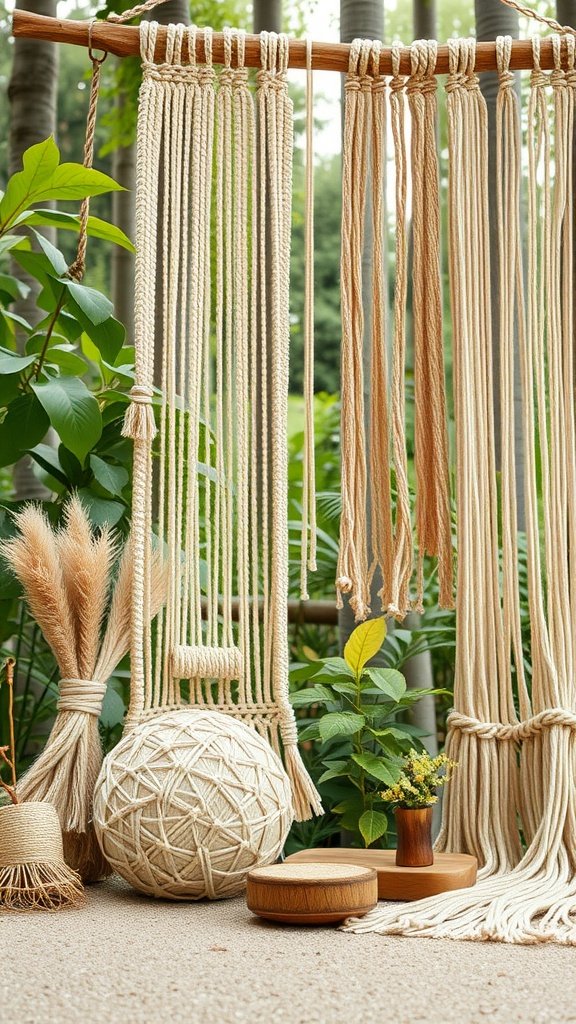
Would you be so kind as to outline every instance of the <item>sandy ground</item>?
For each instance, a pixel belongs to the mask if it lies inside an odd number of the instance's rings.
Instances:
[[[218,903],[176,904],[152,901],[133,892],[119,880],[89,889],[87,906],[80,910],[50,914],[1,914],[0,1021],[12,1024],[231,1024],[418,1024],[471,1024],[475,1022],[576,1022],[576,950],[552,946],[522,947],[345,934],[331,928],[301,928],[277,926],[252,917],[241,899]]]

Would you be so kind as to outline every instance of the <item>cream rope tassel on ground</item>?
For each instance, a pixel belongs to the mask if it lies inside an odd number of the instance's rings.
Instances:
[[[508,66],[511,40],[500,38],[497,43],[500,68],[498,178],[498,215],[506,251],[501,267],[501,310],[503,431],[513,436],[512,406],[514,330],[513,311],[516,307],[526,470],[526,530],[532,662],[531,702],[520,680],[519,705],[523,721],[514,721],[510,669],[511,650],[517,651],[517,601],[515,567],[504,561],[503,603],[491,587],[478,593],[477,578],[459,577],[459,657],[473,649],[462,630],[467,601],[474,610],[475,637],[484,636],[502,616],[503,668],[499,717],[489,723],[482,713],[477,675],[471,693],[476,713],[453,713],[450,753],[461,761],[446,810],[442,847],[474,851],[474,833],[483,834],[510,858],[519,847],[510,813],[516,789],[516,747],[520,747],[523,823],[528,846],[521,860],[511,869],[494,855],[477,887],[400,908],[379,909],[361,921],[349,923],[353,930],[521,943],[556,942],[576,945],[576,790],[575,783],[576,728],[571,579],[569,575],[569,509],[575,472],[574,460],[573,361],[565,352],[564,316],[571,322],[571,298],[560,259],[572,245],[571,207],[568,201],[574,113],[574,39],[567,40],[563,59],[559,37],[552,39],[557,63],[549,79],[553,91],[554,135],[549,131],[549,110],[544,91],[548,78],[540,72],[538,40],[534,40],[534,61],[528,123],[528,272],[524,296],[519,194],[520,171],[518,111]],[[470,742],[487,769],[497,756],[496,771],[486,789],[493,799],[490,818],[480,804],[472,806],[457,780],[463,768],[469,772]],[[459,565],[468,551],[469,503],[477,487],[468,464],[459,461]],[[459,424],[464,431],[462,400],[468,391],[486,389],[489,379],[480,380],[478,362],[469,379],[461,364],[456,373]],[[512,452],[503,452],[504,524],[513,538],[515,513],[510,495],[513,478]],[[483,495],[483,528],[470,531],[470,542],[494,535],[493,515]],[[479,327],[461,303],[460,278],[452,276],[455,326],[460,309],[470,329]],[[470,282],[481,265],[476,249],[464,262]],[[451,157],[454,163],[458,153],[454,146],[454,109],[451,118]],[[472,454],[471,438],[465,435],[461,454]],[[466,219],[451,225],[466,238]],[[550,180],[551,145],[555,153],[553,185]],[[453,96],[460,90],[452,75],[448,87]],[[502,807],[493,783],[509,798]],[[491,312],[486,308],[481,322],[488,326]],[[462,687],[456,693],[457,703],[464,707]]]

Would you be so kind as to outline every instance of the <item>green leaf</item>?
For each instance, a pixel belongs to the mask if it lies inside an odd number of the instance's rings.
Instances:
[[[38,232],[33,232],[40,247],[49,261],[56,275],[59,277],[67,273],[68,265],[61,251],[54,246],[50,241]]]
[[[46,382],[31,383],[31,385],[39,401],[48,415],[51,423],[65,446],[71,450],[82,462],[102,433],[102,421],[98,402],[88,389],[82,380],[71,377],[62,377]]]
[[[366,670],[366,674],[376,687],[396,702],[398,702],[404,694],[406,690],[406,682],[404,676],[398,671],[394,669],[384,668],[370,668]]]
[[[37,209],[27,212],[18,219],[18,224],[26,224],[32,226],[51,226],[66,230],[79,231],[80,219],[77,215],[61,211]],[[134,253],[135,247],[128,237],[121,229],[110,223],[93,216],[89,216],[87,226],[87,232],[89,236],[98,238],[115,244]]]
[[[57,451],[50,445],[41,443],[27,450],[33,460],[55,479],[67,487],[68,479],[60,463]]]
[[[23,239],[21,235],[4,235],[0,240],[0,255],[11,250],[17,245],[22,243]]]
[[[393,765],[389,767],[382,758],[370,752],[364,752],[364,753],[352,755],[353,760],[371,776],[386,784],[388,786],[394,785],[400,774],[400,770]]]
[[[368,810],[363,813],[358,822],[358,827],[366,846],[367,847],[386,834],[388,826],[388,820],[386,814],[372,810]]]
[[[348,665],[356,675],[361,673],[367,662],[380,650],[386,635],[385,618],[382,616],[377,618],[367,620],[356,627],[350,636],[344,648],[344,657]]]
[[[125,706],[123,700],[110,684],[108,686],[102,704],[102,709],[100,719],[103,726],[107,728],[112,728],[123,721],[125,712]]]
[[[129,474],[125,468],[120,466],[116,466],[106,462],[95,454],[91,454],[89,460],[90,466],[96,480],[105,491],[114,496],[120,496],[123,489],[129,481]]]
[[[35,446],[44,436],[49,428],[50,422],[45,410],[33,394],[25,394],[15,399],[10,405],[0,428],[0,466],[10,465],[16,462],[26,450]]]
[[[29,286],[11,275],[1,273],[0,276],[0,294],[6,297],[6,301],[16,300],[26,297],[30,290]]]
[[[325,742],[335,736],[344,736],[351,735],[359,731],[365,725],[365,719],[363,715],[359,715],[352,712],[345,711],[343,712],[334,712],[326,714],[320,719],[319,726],[320,737]]]
[[[15,354],[10,356],[8,355],[0,354],[0,375],[5,375],[18,374],[35,362],[36,355],[20,356]]]
[[[92,325],[102,324],[112,316],[113,310],[113,303],[105,296],[94,289],[67,278],[61,277],[60,281],[67,289],[77,306]],[[74,314],[74,306],[71,310]]]
[[[50,181],[58,165],[60,153],[52,136],[26,150],[22,158],[23,169],[12,175],[8,182],[5,193],[0,203],[0,226],[4,226],[12,220],[28,205],[35,201],[32,197]]]
[[[343,658],[328,658],[316,663],[317,667],[314,673],[314,681],[331,682],[334,680],[343,678],[352,680],[353,676],[346,662]]]
[[[77,353],[74,349],[74,346],[64,345],[54,345],[49,347],[47,355],[47,363],[57,366],[67,376],[82,376],[87,370],[87,364]]]
[[[89,517],[94,526],[99,527],[106,525],[113,526],[117,524],[126,511],[126,507],[118,502],[112,500],[104,499],[96,495],[88,488],[81,488],[77,493],[85,506]]]
[[[327,770],[322,774],[318,780],[318,784],[328,781],[334,778],[338,778],[347,775],[347,769],[348,761],[334,761],[332,762],[326,762],[327,766]]]
[[[87,356],[98,361],[98,354],[110,364],[114,363],[123,345],[125,337],[125,327],[111,315],[99,324],[93,323],[74,300],[70,298],[67,307],[81,326],[85,333],[94,344],[98,351],[91,356],[84,343],[83,348]]]
[[[319,703],[334,703],[334,696],[328,689],[321,685],[303,688],[290,696],[290,701],[294,707],[302,707]]]

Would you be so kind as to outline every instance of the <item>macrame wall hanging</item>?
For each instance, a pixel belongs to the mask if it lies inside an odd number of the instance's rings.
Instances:
[[[447,790],[438,850],[474,853],[481,865],[480,882],[473,888],[402,907],[384,907],[349,925],[353,931],[528,943],[552,940],[576,945],[576,691],[575,687],[576,531],[573,498],[576,475],[573,342],[573,150],[576,79],[574,35],[552,36],[554,67],[549,76],[540,69],[540,38],[534,37],[525,139],[526,161],[522,161],[520,105],[510,64],[512,39],[500,36],[496,45],[499,86],[497,105],[496,202],[499,244],[499,310],[501,465],[497,474],[493,396],[488,167],[488,118],[475,69],[475,41],[450,40],[447,84],[449,205],[449,262],[453,332],[458,570],[455,708],[448,718],[447,752],[460,766]],[[516,486],[515,418],[522,418],[530,636],[522,636],[518,567],[519,531]],[[516,373],[520,378],[521,404],[518,412],[513,388]]]
[[[302,820],[321,807],[299,755],[294,715],[288,700],[287,600],[288,596],[287,423],[289,322],[288,301],[292,178],[293,112],[286,81],[288,42],[285,36],[263,33],[255,98],[244,65],[243,33],[224,31],[224,66],[218,73],[212,63],[210,30],[204,33],[206,63],[196,64],[196,28],[169,26],[164,62],[155,63],[156,23],[141,23],[143,74],[139,108],[136,213],[136,384],[124,431],[134,439],[134,606],[131,699],[127,727],[152,714],[185,704],[234,715],[261,732],[283,756],[292,785],[295,816]],[[150,540],[155,519],[170,581],[165,609],[160,613],[154,635],[147,626],[152,552]],[[161,403],[157,457],[153,453],[155,429],[152,408],[156,323],[162,339],[160,378]],[[161,279],[157,281],[156,237],[161,244]]]

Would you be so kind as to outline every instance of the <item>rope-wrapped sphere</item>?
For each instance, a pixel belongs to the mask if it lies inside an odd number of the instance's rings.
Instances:
[[[173,899],[226,898],[240,893],[245,887],[247,873],[255,867],[274,863],[282,849],[293,818],[290,784],[280,760],[264,738],[240,721],[221,713],[183,708],[159,714],[137,725],[104,760],[94,795],[94,825],[103,853],[114,869],[135,888],[151,895]]]

